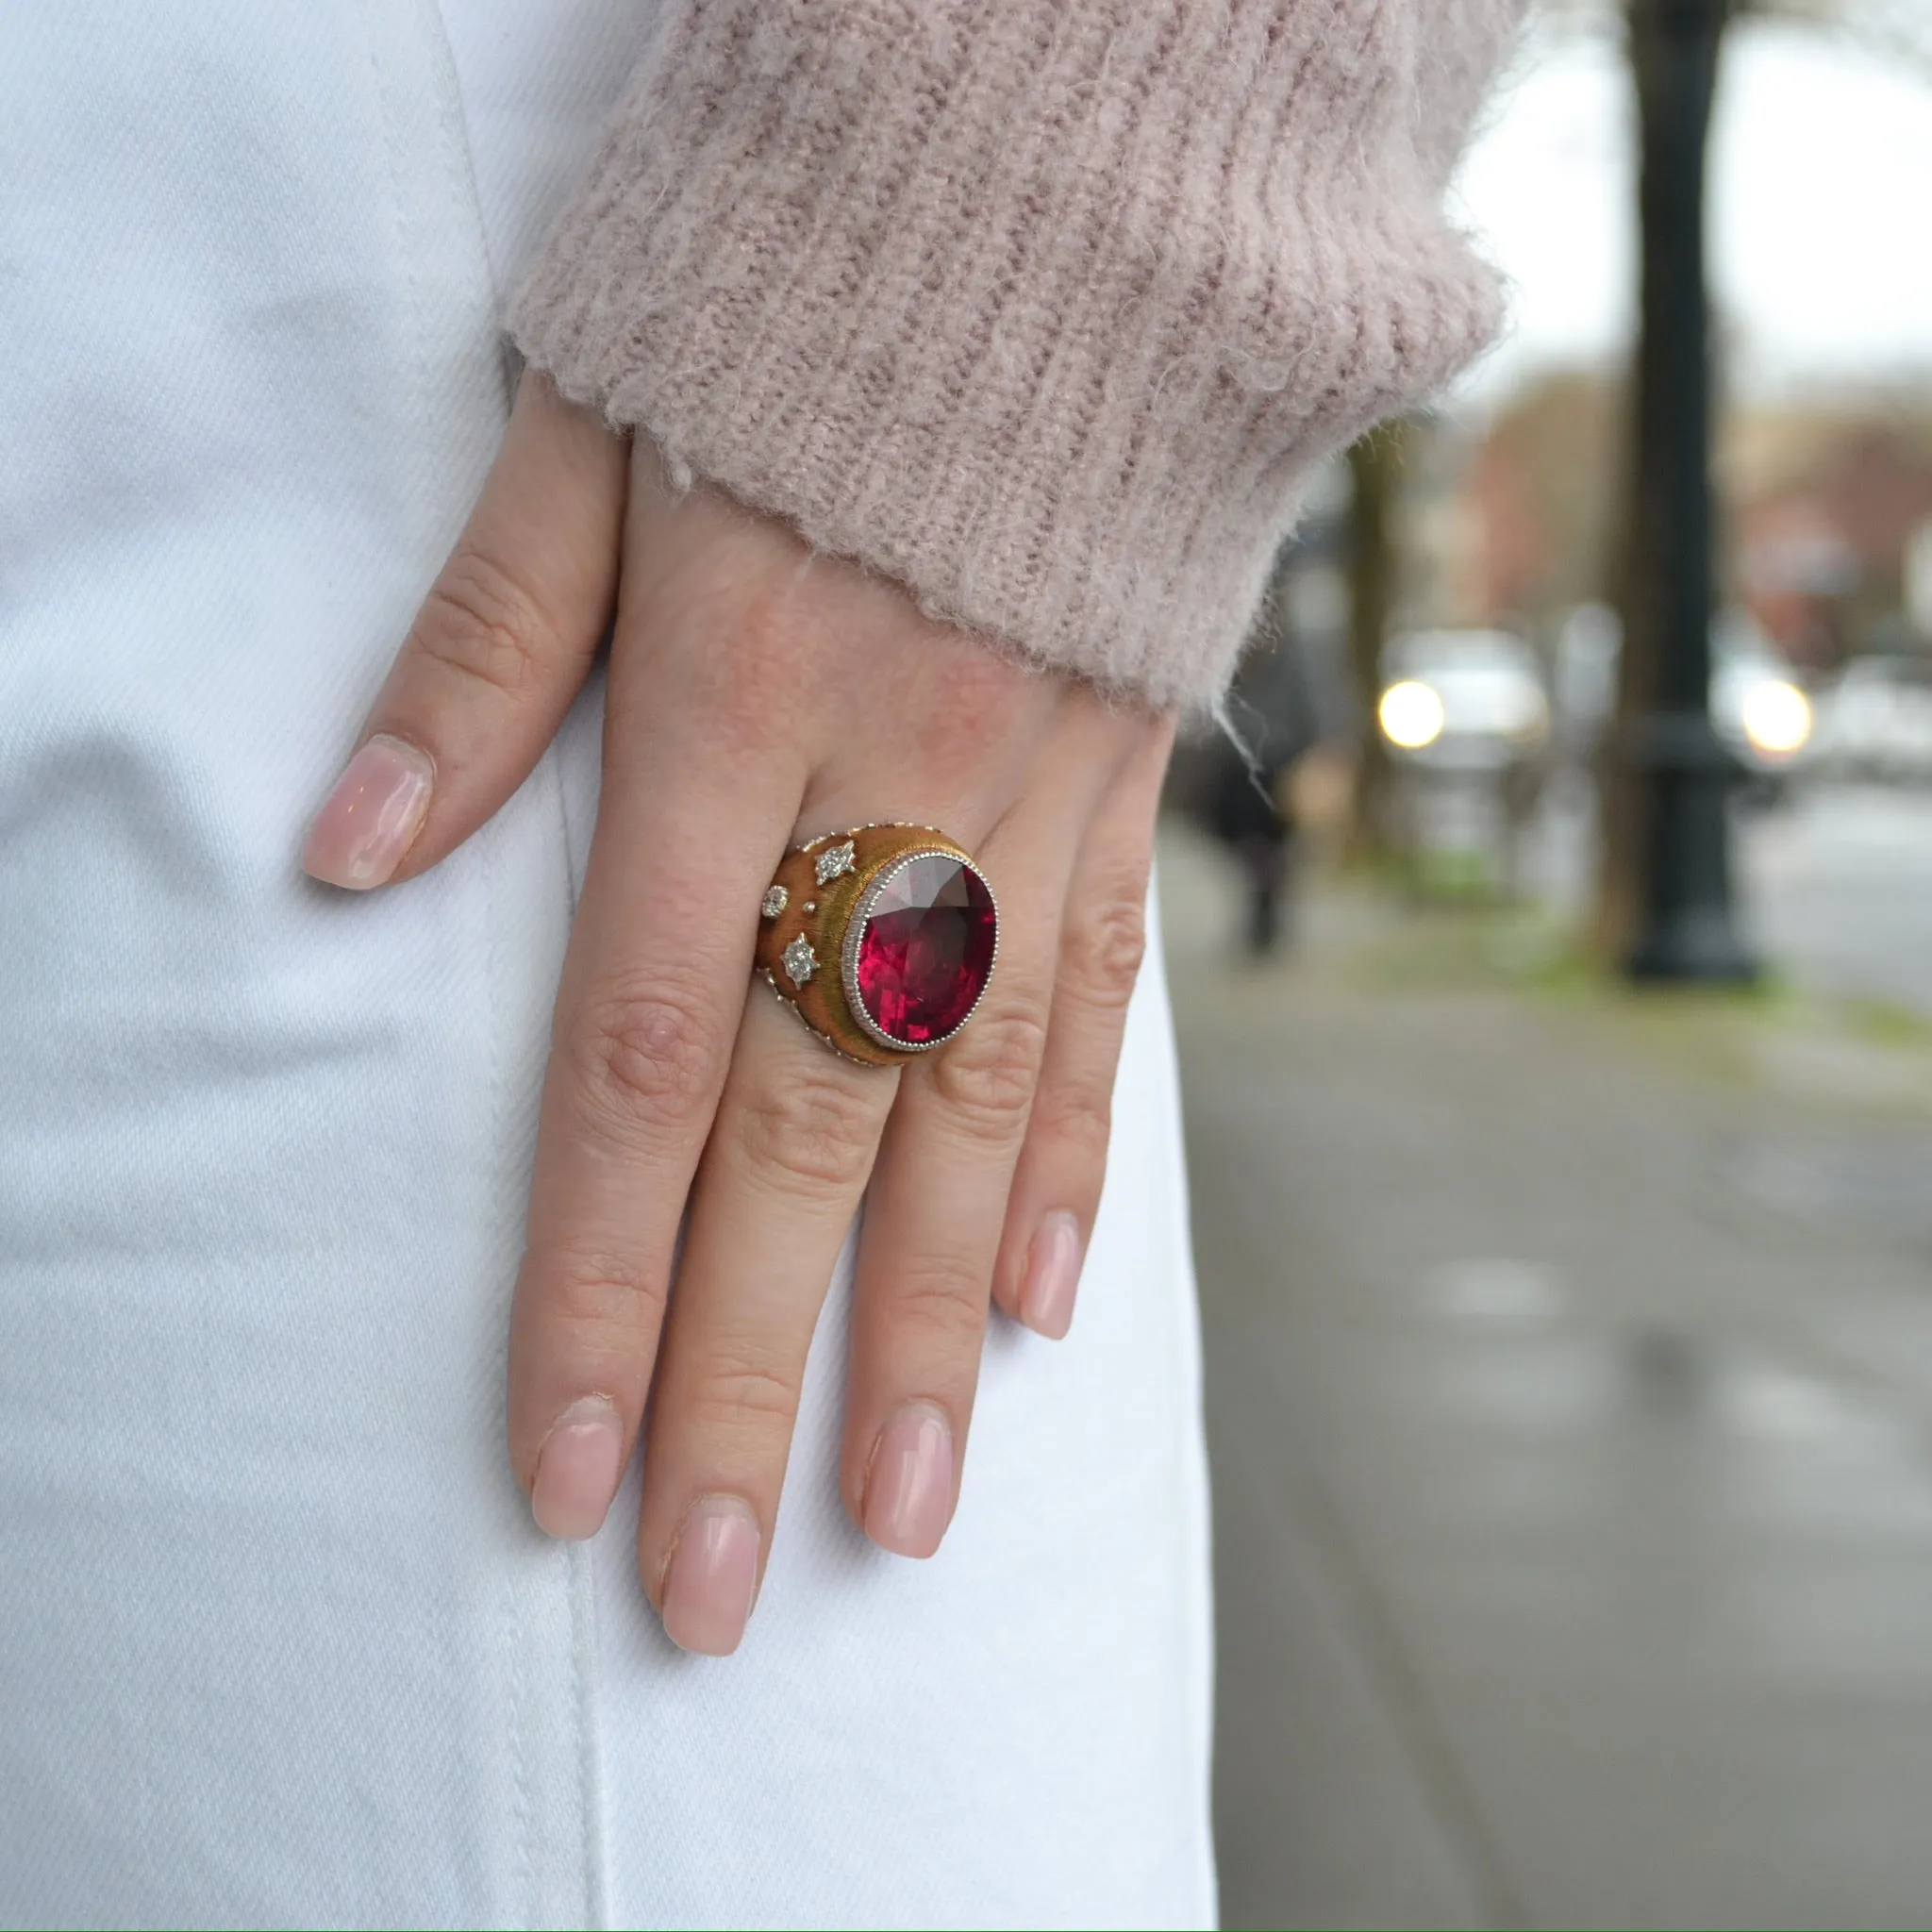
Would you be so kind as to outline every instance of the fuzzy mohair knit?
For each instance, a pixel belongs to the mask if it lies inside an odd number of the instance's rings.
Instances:
[[[565,394],[656,439],[675,476],[703,479],[911,589],[924,608],[1033,658],[1162,708],[1211,708],[1225,687],[1271,558],[1313,467],[1372,423],[1435,391],[1488,341],[1499,316],[1495,279],[1443,212],[1444,187],[1473,116],[1516,30],[1521,0],[672,0],[593,163],[511,308],[513,340]]]

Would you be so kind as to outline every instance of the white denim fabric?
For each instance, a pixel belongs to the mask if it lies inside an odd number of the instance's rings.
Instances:
[[[595,695],[510,806],[462,852],[398,891],[352,898],[299,876],[299,840],[492,457],[508,404],[497,302],[588,143],[645,25],[623,0],[312,0],[298,8],[242,0],[70,1],[0,15],[0,1922],[8,1924],[1206,1924],[1214,1911],[1206,1807],[1208,1639],[1197,1361],[1171,1043],[1158,966],[1135,1001],[1119,1093],[1117,1146],[1073,1337],[1056,1347],[1000,1324],[991,1340],[958,1524],[928,1565],[874,1552],[843,1518],[836,1471],[847,1269],[822,1324],[767,1585],[737,1658],[685,1658],[656,1629],[631,1568],[636,1474],[598,1542],[571,1550],[538,1536],[507,1466],[501,1417],[505,1332],[549,1014],[595,791]]]

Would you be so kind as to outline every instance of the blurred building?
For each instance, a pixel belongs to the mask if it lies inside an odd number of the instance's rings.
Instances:
[[[1468,525],[1468,549],[1456,581],[1462,621],[1548,637],[1577,606],[1602,600],[1609,592],[1622,436],[1623,386],[1592,371],[1562,371],[1540,376],[1499,411],[1473,451],[1462,491]]]
[[[1790,662],[1817,675],[1831,673],[1857,654],[1932,649],[1932,394],[1833,397],[1733,408],[1724,425],[1719,463],[1727,524],[1726,600],[1742,604]],[[1439,429],[1428,462],[1418,465],[1414,535],[1429,564],[1420,581],[1424,621],[1509,628],[1546,641],[1576,608],[1613,593],[1622,467],[1623,384],[1604,371],[1570,370],[1536,376],[1475,429]]]
[[[1793,662],[1816,672],[1829,672],[1858,653],[1924,648],[1923,611],[1912,610],[1915,544],[1932,523],[1932,404],[1830,404],[1758,412],[1738,424],[1727,475],[1737,502],[1737,562],[1740,588],[1757,619]]]

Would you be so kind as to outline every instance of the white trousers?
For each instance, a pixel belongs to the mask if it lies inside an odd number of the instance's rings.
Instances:
[[[1202,1924],[1211,1920],[1205,1495],[1174,1074],[1158,965],[1135,1001],[1119,1087],[1117,1143],[1073,1337],[1058,1346],[995,1325],[955,1529],[927,1565],[877,1553],[844,1520],[836,1481],[847,1271],[821,1324],[766,1588],[740,1656],[694,1660],[662,1640],[631,1567],[636,1476],[597,1543],[567,1549],[533,1531],[502,1441],[504,1341],[546,1030],[595,788],[594,699],[497,821],[427,877],[364,899],[312,887],[295,869],[300,834],[480,482],[507,417],[497,300],[585,149],[641,29],[625,0],[312,0],[298,8],[229,0],[11,7],[0,24],[0,1922],[9,1924]]]

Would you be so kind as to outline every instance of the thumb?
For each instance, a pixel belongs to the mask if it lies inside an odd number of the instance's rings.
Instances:
[[[528,775],[585,680],[614,605],[626,488],[627,444],[593,412],[565,402],[541,376],[530,373],[521,384],[503,444],[466,528],[416,617],[364,727],[360,742],[310,828],[302,856],[303,869],[326,883],[361,891],[412,876],[437,862],[484,824]]]

